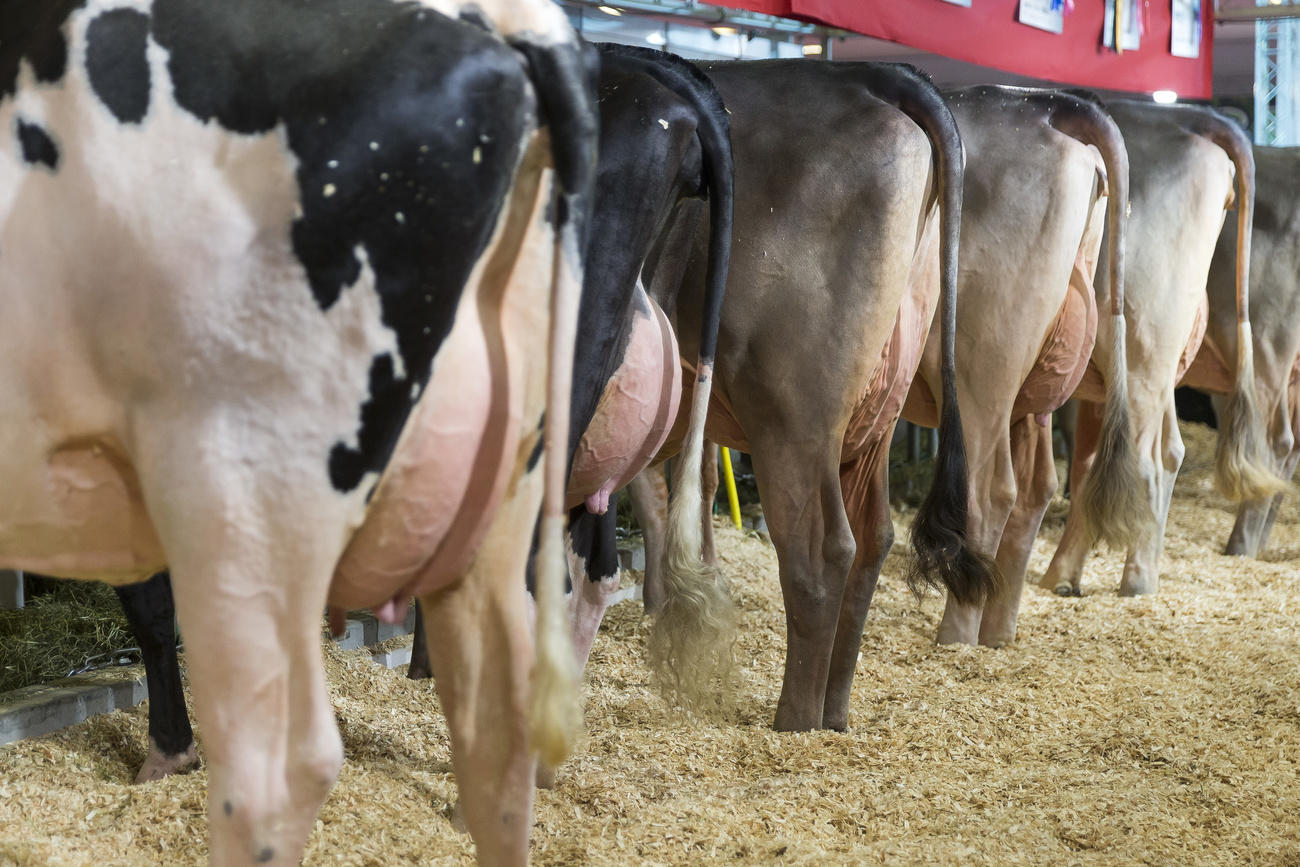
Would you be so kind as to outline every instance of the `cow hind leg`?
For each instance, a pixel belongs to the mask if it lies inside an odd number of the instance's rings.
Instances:
[[[702,473],[701,550],[702,557],[706,563],[716,565],[717,559],[713,523],[713,510],[719,484],[719,446],[705,439],[702,454]]]
[[[1072,500],[1063,534],[1046,572],[1039,584],[1062,596],[1080,595],[1082,569],[1093,544],[1079,510]],[[1069,471],[1070,490],[1079,491],[1096,455],[1102,420],[1102,405],[1095,402],[1078,400],[1075,433],[1075,445]]]
[[[1265,530],[1266,525],[1270,525],[1283,495],[1278,494],[1268,499],[1243,501],[1239,504],[1237,516],[1225,547],[1225,554],[1234,556],[1257,557],[1264,548]]]
[[[571,511],[568,530],[572,581],[571,616],[575,657],[580,671],[585,669],[596,634],[611,599],[619,588],[620,578],[616,536],[617,492],[611,496],[609,507],[604,514],[596,515],[579,506]]]
[[[968,540],[973,551],[991,560],[995,558],[1005,525],[1017,498],[1017,468],[1027,460],[1023,454],[1013,454],[1008,432],[1011,426],[1009,419],[1010,407],[981,406],[978,400],[968,399],[964,405],[977,408],[964,418],[964,431],[968,449],[972,508],[968,520]],[[982,605],[961,604],[949,592],[936,638],[938,644],[975,644],[979,641],[981,619],[989,601]]]
[[[1011,427],[1011,445],[1016,474],[1017,499],[1005,524],[997,552],[997,562],[1005,581],[1002,589],[985,604],[978,641],[985,646],[1003,646],[1015,640],[1018,614],[1034,539],[1058,485],[1052,446],[1050,415],[1046,424],[1041,424],[1032,416],[1025,416]]]
[[[429,661],[427,638],[422,607],[417,600],[415,622],[412,645],[411,658],[408,666],[407,675],[408,679],[419,680],[432,678],[432,672]]]
[[[787,649],[783,684],[773,726],[780,731],[805,731],[821,728],[830,662],[847,577],[855,558],[856,546],[845,510],[839,475],[839,442],[823,457],[798,453],[796,436],[782,437],[774,427],[752,441],[752,456],[770,534],[778,555],[780,578],[786,613]]]
[[[892,428],[871,450],[869,455],[854,462],[840,475],[848,516],[856,544],[856,554],[843,591],[832,651],[822,719],[823,727],[839,731],[847,730],[851,687],[859,654],[862,634],[881,569],[894,541],[894,531],[888,505],[888,444],[892,438]]]
[[[1227,555],[1258,557],[1265,549],[1285,494],[1277,493],[1270,498],[1241,502],[1225,551]],[[1295,471],[1300,452],[1293,452],[1283,463],[1282,479],[1290,479]]]
[[[1268,539],[1275,524],[1279,510],[1285,495],[1280,492],[1272,498],[1262,527],[1260,531],[1256,551],[1256,557],[1266,549]]]
[[[523,864],[527,860],[535,766],[529,735],[530,677],[534,656],[528,601],[524,578],[541,491],[541,472],[525,475],[499,510],[466,574],[455,585],[419,598],[426,618],[426,638],[436,686],[450,731],[452,758],[460,794],[459,812],[475,842],[481,864]]]
[[[1066,499],[1070,498],[1072,490],[1070,473],[1076,446],[1076,429],[1079,410],[1079,400],[1071,399],[1054,412],[1057,429],[1061,431],[1065,463],[1067,468],[1063,494]]]
[[[1158,591],[1160,558],[1163,550],[1165,529],[1175,482],[1185,451],[1178,428],[1173,399],[1170,393],[1159,434],[1154,445],[1154,461],[1143,458],[1142,476],[1147,485],[1155,521],[1142,528],[1127,558],[1119,591],[1121,596],[1130,596],[1152,594]]]
[[[177,652],[174,603],[170,576],[162,571],[143,583],[114,587],[141,653],[146,673],[149,699],[149,752],[135,779],[136,783],[148,782],[193,769],[199,764],[185,700]]]
[[[321,619],[333,570],[341,552],[346,517],[341,502],[330,492],[316,500],[304,493],[320,489],[318,476],[296,484],[293,465],[284,466],[273,488],[241,487],[242,472],[235,468],[201,477],[203,461],[188,456],[141,474],[150,508],[171,563],[175,596],[185,642],[198,723],[203,733],[208,769],[208,808],[211,863],[216,865],[254,863],[296,864],[323,802],[341,767],[342,749],[321,661]],[[286,509],[285,490],[299,492],[299,498]],[[339,539],[338,545],[322,544],[325,539]],[[181,490],[184,502],[173,500]]]
[[[636,476],[627,488],[634,516],[642,530],[645,555],[643,598],[645,613],[651,615],[656,614],[662,606],[664,598],[663,577],[662,573],[667,519],[668,497],[666,474],[662,466],[648,468]]]

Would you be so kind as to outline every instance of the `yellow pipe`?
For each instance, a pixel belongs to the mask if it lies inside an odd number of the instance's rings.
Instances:
[[[743,528],[736,486],[729,449],[724,446],[719,446],[723,472],[731,515],[735,527],[739,530]]]
[[[1124,0],[1114,0],[1115,4],[1114,29],[1114,40],[1115,50],[1117,54],[1123,54],[1123,48],[1121,43],[1123,30],[1123,6]]]

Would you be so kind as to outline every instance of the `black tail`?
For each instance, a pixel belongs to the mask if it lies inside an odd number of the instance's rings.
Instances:
[[[923,72],[904,64],[872,64],[866,77],[873,95],[897,107],[923,129],[931,141],[940,191],[941,244],[941,412],[939,428],[939,452],[932,486],[914,521],[911,533],[915,557],[907,582],[918,593],[923,585],[946,588],[959,603],[977,605],[999,588],[1002,579],[994,561],[971,549],[967,536],[969,497],[968,469],[956,389],[955,350],[958,256],[964,177],[964,153],[957,125],[939,91]]]
[[[589,53],[574,50],[572,45],[541,45],[521,40],[512,42],[512,47],[526,57],[531,73],[530,77],[538,95],[543,121],[550,129],[553,158],[560,189],[555,215],[556,230],[563,231],[571,224],[580,264],[583,260],[594,198],[599,130],[594,88],[595,74]]]
[[[710,241],[707,266],[705,305],[700,337],[700,358],[711,364],[715,356],[721,309],[725,293],[731,247],[734,204],[734,167],[731,147],[729,121],[721,96],[707,76],[694,65],[671,53],[656,50],[610,43],[601,43],[596,46],[604,62],[624,63],[646,74],[687,102],[695,109],[698,118],[697,133],[701,146],[704,165],[704,187],[710,202]]]

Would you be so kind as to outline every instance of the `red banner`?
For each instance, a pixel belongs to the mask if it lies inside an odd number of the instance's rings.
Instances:
[[[1145,93],[1163,89],[1172,90],[1184,98],[1209,99],[1212,92],[1212,1],[1202,2],[1202,34],[1199,58],[1180,59],[1170,54],[1171,12],[1169,0],[1143,0],[1141,47],[1118,54],[1100,46],[1105,4],[1100,0],[1076,0],[1073,12],[1064,16],[1063,32],[1058,35],[1017,22],[1019,0],[975,0],[970,8],[936,0],[730,0],[726,4],[768,14],[806,20],[889,40],[941,55],[1018,74],[1079,86]]]

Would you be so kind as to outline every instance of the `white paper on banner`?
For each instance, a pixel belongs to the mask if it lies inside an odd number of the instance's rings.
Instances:
[[[1140,7],[1139,0],[1106,0],[1103,30],[1103,45],[1108,48],[1114,46],[1114,36],[1115,24],[1114,19],[1116,2],[1123,3],[1123,14],[1121,40],[1121,46],[1123,50],[1137,50],[1140,46]]]
[[[1171,0],[1171,19],[1172,23],[1170,52],[1173,56],[1185,58],[1198,58],[1202,33],[1201,0]]]
[[[1018,18],[1019,22],[1030,26],[1058,34],[1062,32],[1063,26],[1064,4],[1056,0],[1020,0]]]
[[[951,4],[956,5],[967,7],[971,7],[972,3],[972,0],[945,0],[943,1]]]

